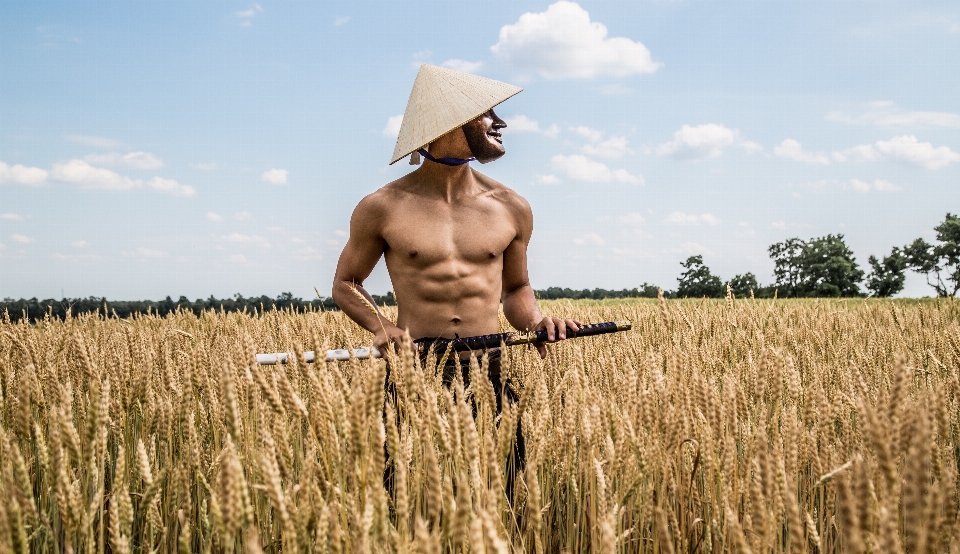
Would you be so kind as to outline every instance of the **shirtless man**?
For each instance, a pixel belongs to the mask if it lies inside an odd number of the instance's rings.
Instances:
[[[339,260],[333,287],[333,299],[350,318],[375,335],[373,345],[383,350],[390,343],[399,344],[406,329],[412,338],[450,338],[499,333],[498,309],[501,303],[508,322],[519,330],[547,330],[549,343],[566,338],[566,329],[579,330],[579,321],[542,316],[528,278],[526,252],[534,224],[530,206],[519,194],[470,167],[465,161],[471,158],[485,164],[505,154],[500,130],[507,125],[483,103],[484,111],[442,135],[416,146],[428,160],[419,168],[362,199],[352,215],[349,238]],[[372,301],[362,284],[383,255],[397,297],[398,315],[396,324],[380,314],[375,314],[349,289],[355,289]],[[426,65],[418,75],[403,124],[413,124],[411,106],[425,104],[417,94],[422,77],[451,77],[454,89],[463,78],[483,85],[487,82],[506,87],[511,85]],[[479,103],[490,99],[469,89],[454,92],[481,97]],[[544,344],[536,344],[541,356],[547,356]],[[405,136],[403,127],[398,142],[398,151]],[[440,115],[430,114],[431,118],[444,118],[442,105]]]

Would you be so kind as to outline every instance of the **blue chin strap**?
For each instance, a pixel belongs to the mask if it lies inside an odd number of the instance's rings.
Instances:
[[[421,148],[417,152],[422,156],[428,160],[437,163],[450,166],[457,166],[471,162],[476,160],[476,158],[463,159],[450,157],[444,158],[435,158],[428,153],[425,149]]]

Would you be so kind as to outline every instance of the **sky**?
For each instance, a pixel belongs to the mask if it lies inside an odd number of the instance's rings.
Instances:
[[[506,121],[504,158],[475,168],[522,194],[533,207],[535,226],[528,254],[533,287],[631,288],[646,282],[674,290],[683,260],[696,254],[723,280],[752,271],[763,285],[773,281],[769,244],[841,233],[866,271],[868,255],[880,256],[919,237],[935,241],[933,227],[960,207],[960,6],[950,2],[897,1],[526,1],[442,2],[18,1],[0,1],[0,297],[147,299],[291,293],[298,297],[328,296],[352,209],[361,198],[413,169],[404,161],[388,166],[410,89],[421,63],[440,65],[522,86],[525,90],[496,109]],[[382,262],[366,282],[369,291],[381,294],[392,288]],[[921,275],[909,274],[904,296],[931,295]]]

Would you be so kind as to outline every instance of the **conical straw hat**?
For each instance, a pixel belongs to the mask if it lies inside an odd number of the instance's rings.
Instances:
[[[498,81],[424,63],[420,69],[413,85],[390,164],[392,164],[443,135],[463,125],[523,90],[524,89]]]

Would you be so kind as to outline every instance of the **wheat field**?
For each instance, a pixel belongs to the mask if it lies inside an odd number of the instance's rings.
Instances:
[[[92,316],[0,326],[0,552],[592,552],[915,553],[960,551],[958,506],[960,311],[955,301],[787,301],[729,299],[716,301],[542,301],[544,312],[594,322],[629,319],[633,331],[554,344],[546,361],[524,346],[506,349],[502,370],[516,384],[521,400],[496,415],[490,380],[476,379],[465,391],[459,379],[448,389],[406,349],[392,359],[390,375],[397,395],[384,394],[385,364],[380,360],[259,367],[252,363],[254,352],[315,350],[368,344],[370,337],[339,312],[191,313],[124,320]],[[505,471],[519,418],[526,438],[526,465],[512,490],[507,490]],[[383,486],[386,464],[395,470],[392,491]]]

